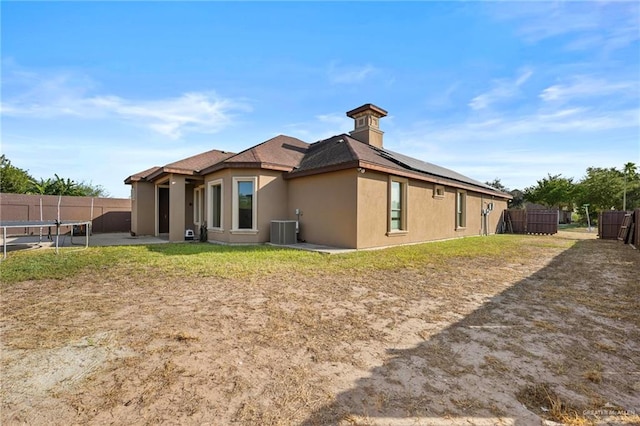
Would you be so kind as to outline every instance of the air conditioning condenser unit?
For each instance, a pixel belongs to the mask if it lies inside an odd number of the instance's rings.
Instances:
[[[293,220],[271,220],[271,226],[270,239],[272,244],[283,245],[297,244],[297,221]]]

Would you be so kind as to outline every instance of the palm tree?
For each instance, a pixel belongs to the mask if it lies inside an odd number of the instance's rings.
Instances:
[[[637,171],[637,167],[633,162],[629,162],[624,165],[624,181],[623,204],[623,211],[626,211],[626,199],[627,183],[628,179],[632,179],[635,175]]]

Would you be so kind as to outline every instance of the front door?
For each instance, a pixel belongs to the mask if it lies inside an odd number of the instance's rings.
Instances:
[[[169,188],[159,187],[158,190],[158,233],[162,234],[165,233],[169,233]]]

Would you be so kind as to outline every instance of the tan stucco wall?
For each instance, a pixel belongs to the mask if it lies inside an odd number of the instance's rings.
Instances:
[[[291,219],[295,219],[294,213],[296,208],[301,210],[300,223],[301,238],[310,243],[321,244],[337,247],[355,247],[357,229],[356,225],[357,189],[357,173],[355,169],[297,178],[288,181],[289,189],[288,211]]]
[[[223,170],[206,176],[204,186],[205,194],[204,198],[205,208],[205,218],[208,227],[211,226],[209,218],[210,200],[209,183],[220,179],[223,180],[223,192],[222,196],[223,200],[222,231],[214,231],[209,228],[208,235],[208,240],[229,243],[229,231],[231,228],[231,196],[232,192],[230,175],[229,170]]]
[[[131,231],[138,235],[155,235],[155,184],[147,182],[133,182],[132,185],[135,195],[131,203],[132,207],[131,220]]]
[[[169,197],[170,201],[169,208],[169,237],[170,241],[184,241],[185,229],[185,206],[186,180],[184,176],[172,174],[169,178]]]
[[[223,183],[223,227],[222,231],[214,230],[208,230],[208,240],[235,244],[242,243],[264,243],[270,241],[270,220],[279,220],[291,218],[287,211],[287,183],[283,178],[281,172],[257,169],[227,169],[205,176],[205,217],[208,218],[209,200],[209,191],[208,186],[210,182],[221,179]],[[232,215],[233,177],[254,177],[258,177],[257,190],[257,233],[246,233],[232,232]]]
[[[184,226],[186,232],[186,229],[192,229],[197,235],[197,230],[193,220],[194,218],[194,209],[193,205],[194,197],[194,191],[195,185],[189,183],[185,185],[185,213],[184,211],[185,222]],[[184,231],[183,234],[184,237]]]
[[[358,233],[357,248],[368,248],[460,237],[481,234],[482,218],[481,211],[482,203],[494,201],[494,210],[489,216],[489,231],[494,234],[502,210],[506,208],[506,200],[497,200],[467,190],[466,228],[455,230],[456,188],[445,187],[445,198],[433,198],[435,184],[409,179],[407,193],[407,232],[387,235],[388,227],[388,175],[369,171],[358,175],[357,224]]]

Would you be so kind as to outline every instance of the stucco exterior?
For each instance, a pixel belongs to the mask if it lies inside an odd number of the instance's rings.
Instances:
[[[499,212],[507,208],[508,201],[466,190],[466,227],[456,228],[456,196],[458,189],[443,185],[444,193],[442,197],[434,195],[436,184],[412,179],[408,179],[407,196],[406,231],[388,232],[388,195],[389,175],[368,171],[358,175],[358,193],[357,221],[358,235],[356,248],[369,248],[478,235],[482,235],[482,208],[486,209],[488,202],[494,202],[494,209],[488,216],[488,233],[495,233],[500,217]]]
[[[372,104],[366,104],[346,113],[354,120],[354,130],[348,135],[343,133],[311,144],[285,135],[277,136],[236,154],[218,150],[212,150],[160,167],[153,167],[129,177],[124,182],[133,185],[132,231],[142,235],[168,232],[171,241],[184,241],[186,229],[192,229],[197,235],[203,222],[207,221],[206,240],[230,244],[265,243],[271,240],[271,222],[275,220],[299,220],[298,241],[345,248],[371,248],[494,233],[501,219],[498,212],[506,208],[509,195],[451,170],[385,149],[379,122],[388,112]],[[494,210],[488,213],[490,204]]]
[[[152,182],[143,182],[139,181],[132,184],[132,195],[131,232],[137,235],[155,235],[155,231],[156,187]]]
[[[211,219],[207,219],[208,227],[208,241],[234,244],[249,243],[267,243],[270,239],[270,226],[271,220],[282,220],[291,218],[287,211],[287,183],[282,176],[282,172],[254,168],[248,169],[236,168],[222,170],[205,176],[205,217],[209,218],[209,210],[211,206],[211,199],[210,184],[214,182],[222,182],[222,228],[211,228]],[[255,201],[257,204],[257,230],[233,230],[233,190],[234,178],[255,178],[257,182],[257,188]]]
[[[338,247],[353,248],[357,246],[357,225],[358,173],[356,168],[319,175],[315,175],[288,180],[289,189],[288,210],[291,219],[297,208],[301,213],[299,222],[300,228],[300,238],[312,243]]]

